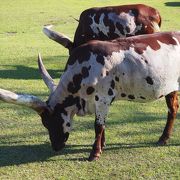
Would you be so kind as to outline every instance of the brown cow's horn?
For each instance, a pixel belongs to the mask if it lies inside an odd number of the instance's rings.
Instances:
[[[57,42],[66,48],[68,48],[70,50],[72,49],[73,43],[70,39],[70,38],[63,34],[58,32],[56,32],[51,29],[52,25],[46,25],[48,26],[44,26],[43,31],[45,35],[46,35],[51,39]]]
[[[17,94],[7,90],[1,89],[0,90],[0,100],[5,101],[3,102],[11,103],[19,105],[28,107],[33,109],[39,113],[40,115],[46,107],[47,106],[45,102],[42,101],[38,98],[36,96],[24,94]]]
[[[151,23],[151,27],[154,31],[155,32],[160,32],[160,28],[158,23],[153,21]]]
[[[54,90],[56,89],[56,86],[53,80],[47,71],[44,65],[43,64],[42,59],[40,54],[39,52],[38,59],[38,64],[39,70],[41,74],[42,78],[49,89],[50,89],[51,93],[55,91]]]

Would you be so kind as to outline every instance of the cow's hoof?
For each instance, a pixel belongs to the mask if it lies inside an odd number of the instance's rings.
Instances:
[[[106,144],[104,142],[101,146],[102,150],[106,147]],[[102,152],[101,151],[101,153],[102,153]]]
[[[99,159],[100,156],[92,156],[90,155],[88,159],[88,161],[91,161],[89,162],[94,161],[95,161]]]
[[[100,155],[102,152],[103,151],[97,152],[92,151],[90,154],[89,159],[88,157],[88,161],[95,161],[99,159]]]
[[[163,146],[167,144],[167,142],[163,140],[159,140],[157,143],[158,146]]]

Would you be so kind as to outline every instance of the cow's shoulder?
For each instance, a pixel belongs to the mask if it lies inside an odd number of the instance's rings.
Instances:
[[[81,64],[86,61],[89,61],[91,54],[94,54],[97,58],[97,60],[99,56],[108,56],[112,54],[112,52],[117,51],[119,51],[119,44],[115,42],[107,41],[91,40],[93,41],[89,41],[89,42],[82,45],[81,45],[73,50],[70,57],[69,58],[67,62],[67,66],[70,65],[72,65],[77,62],[80,64]]]

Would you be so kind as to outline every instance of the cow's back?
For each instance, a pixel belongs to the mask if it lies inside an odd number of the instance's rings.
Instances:
[[[139,4],[137,5],[131,5],[115,6],[96,8],[91,8],[86,10],[81,13],[78,27],[77,28],[74,39],[74,46],[76,47],[93,39],[100,40],[110,40],[114,39],[118,37],[123,37],[136,35],[141,34],[149,34],[154,32],[152,21],[160,25],[161,23],[161,18],[159,12],[155,9],[145,5]]]

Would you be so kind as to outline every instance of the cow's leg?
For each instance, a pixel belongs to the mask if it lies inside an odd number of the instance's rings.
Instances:
[[[105,128],[102,133],[101,141],[101,145],[102,151],[105,146]]]
[[[105,141],[105,121],[107,117],[108,109],[108,103],[107,103],[103,101],[101,103],[101,101],[97,103],[96,104],[96,111],[95,128],[95,142],[94,142],[92,150],[89,157],[89,161],[97,160],[102,152],[102,148],[104,147]]]
[[[105,128],[105,125],[96,124],[98,123],[96,121],[95,124],[95,141],[93,145],[93,147],[90,154],[89,159],[89,161],[91,161],[99,159],[100,155],[102,152],[102,148],[101,141],[103,132]]]
[[[159,145],[165,145],[170,136],[172,132],[173,127],[177,112],[179,106],[178,103],[178,92],[176,91],[174,92],[173,92],[169,94],[164,98],[166,98],[167,108],[168,106],[168,111],[167,122],[164,130],[163,133],[158,142]]]

